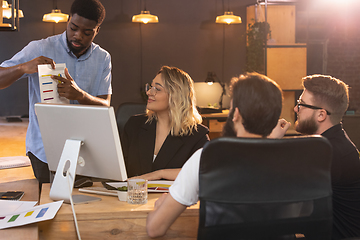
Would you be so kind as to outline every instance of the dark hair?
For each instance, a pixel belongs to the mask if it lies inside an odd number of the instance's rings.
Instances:
[[[75,0],[72,5],[71,8],[70,12],[71,16],[75,14],[88,19],[96,21],[98,25],[101,25],[106,15],[104,6],[103,6],[99,0]]]
[[[233,109],[238,108],[239,111],[242,118],[242,123],[246,131],[250,133],[257,134],[265,137],[269,135],[277,124],[282,108],[282,91],[278,84],[266,76],[256,73],[248,73],[232,79],[231,89],[232,93]]]
[[[339,123],[341,120],[348,107],[349,101],[348,85],[340,80],[330,76],[326,75],[320,75],[316,74],[302,78],[304,88],[313,94],[313,101],[315,106],[323,107],[331,113],[329,116],[332,123],[335,124]]]

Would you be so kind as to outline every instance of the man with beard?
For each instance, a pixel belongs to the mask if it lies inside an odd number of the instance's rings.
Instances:
[[[51,76],[58,83],[57,87],[59,96],[69,99],[71,103],[75,104],[100,105],[109,106],[112,92],[111,83],[111,58],[109,53],[93,42],[93,40],[100,30],[100,26],[105,17],[105,9],[99,0],[75,0],[71,7],[71,11],[66,30],[64,33],[36,41],[31,42],[9,60],[4,61],[1,65],[0,70],[0,89],[6,88],[20,78],[24,77],[28,77],[29,95],[29,124],[26,139],[26,152],[31,161],[34,173],[39,182],[39,186],[41,191],[41,184],[50,181],[48,166],[37,120],[34,109],[34,104],[41,101],[39,83],[38,70],[37,66],[41,64],[50,64],[54,70],[56,63],[65,63],[67,67],[65,70],[65,76]]]
[[[237,78],[233,78],[231,86],[232,94],[232,106],[226,123],[229,134],[244,138],[266,138],[277,124],[282,108],[282,92],[280,88],[274,81],[263,75],[255,73],[248,73]],[[165,194],[156,201],[154,211],[149,214],[147,220],[147,232],[150,237],[156,237],[164,235],[167,230],[182,212],[189,206],[197,203],[199,190],[199,167],[202,148],[194,153],[184,165],[173,184],[169,190],[169,194]]]
[[[329,140],[333,149],[333,155],[331,171],[333,195],[333,239],[340,239],[354,237],[360,237],[360,169],[359,152],[355,146],[351,141],[342,127],[341,121],[343,116],[347,109],[349,100],[348,93],[348,86],[342,81],[330,76],[318,75],[303,77],[303,85],[304,89],[294,109],[297,114],[297,120],[295,124],[295,130],[303,134],[320,134]],[[290,124],[284,120],[280,120],[277,127],[273,131],[271,137],[282,137]]]

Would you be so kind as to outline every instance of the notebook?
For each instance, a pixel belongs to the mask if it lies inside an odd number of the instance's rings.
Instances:
[[[12,156],[10,157],[1,157],[0,160],[0,169],[4,169],[20,167],[30,166],[32,164],[27,156]]]

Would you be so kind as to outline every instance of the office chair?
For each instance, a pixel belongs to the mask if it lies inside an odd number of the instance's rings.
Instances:
[[[135,103],[125,102],[127,103],[122,103],[118,108],[116,112],[116,119],[120,138],[122,135],[123,130],[126,123],[130,117],[137,114],[141,114],[146,112],[146,104],[142,103]]]
[[[198,239],[294,239],[294,234],[303,234],[308,239],[330,239],[332,226],[332,209],[330,169],[332,153],[332,148],[328,140],[319,136],[277,139],[218,138],[207,143],[204,147],[200,160],[199,181],[200,216],[198,234]]]

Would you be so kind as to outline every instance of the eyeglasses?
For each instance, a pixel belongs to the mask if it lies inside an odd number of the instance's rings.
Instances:
[[[331,115],[331,113],[325,109],[320,107],[315,107],[317,106],[310,105],[303,103],[302,104],[300,100],[297,100],[297,105],[296,105],[298,109],[299,112],[300,110],[300,106],[301,106],[312,109],[324,109],[326,111],[327,115]]]
[[[148,83],[146,83],[145,87],[145,91],[148,92],[149,90],[154,91],[151,93],[155,95],[162,90],[158,89],[154,86],[152,86]]]

